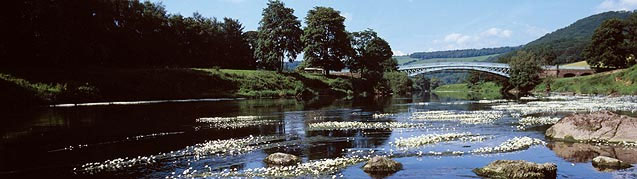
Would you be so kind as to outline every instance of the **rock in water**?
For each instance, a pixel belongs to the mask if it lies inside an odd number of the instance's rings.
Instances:
[[[599,157],[595,157],[592,161],[592,165],[602,171],[609,171],[621,169],[628,168],[632,167],[632,165],[620,160],[614,158],[603,156],[597,156]]]
[[[479,176],[489,178],[514,179],[525,179],[529,178],[538,179],[553,179],[557,177],[557,168],[556,164],[550,163],[539,164],[520,160],[497,160],[482,168],[477,168],[472,171]]]
[[[363,170],[368,173],[393,173],[398,171],[402,169],[402,164],[393,160],[386,158],[387,157],[376,156],[371,159],[363,166]]]
[[[597,112],[588,114],[576,114],[565,117],[546,131],[546,136],[551,138],[574,141],[593,141],[616,142],[637,142],[637,118],[620,115],[606,111]]]
[[[264,162],[270,165],[278,165],[285,166],[292,165],[296,164],[300,162],[300,158],[294,155],[283,153],[275,153],[267,156],[264,160]]]

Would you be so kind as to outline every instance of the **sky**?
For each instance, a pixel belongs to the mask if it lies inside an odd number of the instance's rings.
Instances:
[[[372,29],[381,37],[389,42],[395,55],[404,55],[416,52],[476,48],[481,48],[523,45],[557,29],[565,27],[582,18],[595,14],[608,11],[627,10],[637,9],[637,0],[282,0],[286,6],[295,9],[294,13],[302,22],[303,27],[307,11],[316,6],[324,6],[331,7],[339,11],[346,19],[345,24],[347,30],[351,32]],[[219,19],[226,17],[237,19],[244,25],[245,31],[257,29],[261,16],[262,11],[266,6],[267,0],[153,0],[153,2],[161,2],[169,13],[191,16],[194,12],[198,12],[207,17],[215,17]]]

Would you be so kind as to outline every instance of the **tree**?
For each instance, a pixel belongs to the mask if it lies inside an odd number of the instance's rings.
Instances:
[[[389,72],[397,70],[397,61],[392,58],[393,53],[388,43],[383,39],[377,36],[377,33],[370,29],[359,32],[354,32],[350,34],[350,36],[353,52],[352,57],[347,60],[346,64],[350,70],[363,73],[370,71]]]
[[[262,14],[263,16],[259,24],[257,45],[254,53],[256,58],[260,61],[260,65],[265,69],[282,71],[284,67],[284,62],[286,57],[291,63],[302,50],[302,45],[300,37],[303,32],[300,27],[300,22],[294,14],[293,16],[294,10],[290,8],[286,8],[283,3],[277,0],[270,0],[268,3],[268,7],[264,9]]]
[[[630,58],[628,63],[631,65],[637,63],[635,60],[636,60],[637,54],[637,11],[633,11],[633,12],[625,21],[626,41],[623,43],[625,43],[624,47],[626,47],[628,51],[629,57]]]
[[[480,76],[480,72],[474,71],[470,71],[468,76],[465,80],[466,83],[468,88],[471,90],[476,90],[475,88],[478,86],[481,81]]]
[[[255,65],[255,59],[250,55],[236,55],[239,54],[250,54],[251,51],[249,42],[245,36],[244,38],[243,28],[241,24],[238,20],[228,18],[224,18],[224,22],[222,26],[222,30],[224,35],[225,46],[228,50],[224,51],[224,59],[234,59],[224,61],[225,65],[230,68],[241,69],[254,69]]]
[[[353,52],[348,34],[345,30],[344,22],[345,18],[340,15],[340,12],[328,7],[316,7],[309,11],[306,17],[306,22],[307,26],[304,30],[301,40],[305,44],[304,53],[304,60],[308,61],[309,66],[323,68],[326,75],[328,75],[330,70],[340,70],[345,67],[342,60],[352,56]]]
[[[385,72],[391,72],[398,71],[398,63],[396,58],[387,58],[382,64],[383,67]]]
[[[591,43],[585,50],[584,55],[588,64],[598,69],[603,68],[611,69],[624,68],[629,65],[627,61],[628,53],[624,46],[625,35],[624,34],[624,23],[619,19],[610,19],[603,22],[594,32]]]
[[[514,56],[513,56],[509,62],[510,68],[510,78],[509,80],[511,85],[520,91],[521,94],[528,94],[529,91],[533,89],[536,85],[540,83],[540,79],[539,75],[542,69],[539,64],[540,59],[533,53],[529,53],[525,51],[520,51]]]

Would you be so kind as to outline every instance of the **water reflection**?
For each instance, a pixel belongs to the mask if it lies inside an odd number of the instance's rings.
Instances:
[[[356,99],[316,98],[305,102],[294,99],[257,99],[233,101],[149,104],[122,106],[104,106],[61,108],[47,108],[27,113],[12,114],[0,129],[2,139],[0,146],[0,175],[12,174],[7,178],[48,176],[124,178],[136,178],[141,177],[160,178],[189,169],[220,171],[226,169],[250,169],[264,167],[263,158],[272,153],[283,152],[301,156],[304,161],[348,156],[347,150],[391,150],[389,143],[400,137],[406,137],[437,133],[468,132],[491,137],[485,142],[469,143],[457,141],[429,145],[419,149],[425,151],[467,151],[480,147],[488,147],[512,138],[525,136],[543,138],[543,129],[519,131],[515,128],[516,119],[506,116],[491,124],[464,125],[456,121],[426,122],[432,126],[421,130],[364,129],[308,131],[309,124],[328,121],[389,122],[415,122],[410,119],[412,112],[439,110],[465,111],[490,110],[488,104],[482,104],[466,99],[427,93],[404,97],[375,97]],[[236,139],[251,136],[278,136],[286,139],[274,142],[272,147],[259,148],[241,155],[215,156],[199,159],[190,156],[161,161],[149,166],[134,166],[122,171],[92,175],[76,175],[70,172],[73,168],[88,162],[99,162],[118,158],[156,155],[163,152],[183,150],[187,147],[213,140]],[[547,147],[537,147],[519,153],[503,154],[504,158],[535,159],[537,150],[543,162],[564,162],[558,156],[573,162],[586,162],[599,155],[611,156],[633,163],[637,163],[637,154],[634,149],[617,148],[552,142]],[[409,177],[429,175],[437,176],[474,177],[470,170],[502,157],[498,155],[480,157],[467,155],[456,157],[406,157],[397,159],[405,162],[407,169],[389,177]],[[206,122],[196,122],[197,118],[214,117],[233,117],[237,116],[259,116],[258,120],[268,120],[262,124],[258,122],[224,128]],[[360,171],[360,166],[353,166],[343,172],[354,178],[370,176]],[[567,169],[565,176],[581,176],[578,169]],[[374,118],[372,114],[389,113],[387,117]]]
[[[637,163],[637,148],[633,147],[620,146],[598,145],[594,145],[583,143],[552,142],[551,142],[546,146],[554,151],[556,155],[563,158],[568,161],[576,163],[583,163],[590,162],[594,158],[598,156],[605,156],[615,158],[630,163]]]

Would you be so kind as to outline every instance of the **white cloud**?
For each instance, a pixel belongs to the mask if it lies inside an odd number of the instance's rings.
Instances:
[[[498,37],[507,38],[511,37],[512,33],[512,31],[510,30],[497,28],[493,27],[495,28],[491,28],[482,33],[483,36],[494,36]]]
[[[394,56],[402,56],[409,55],[401,51],[397,50],[392,50]]]
[[[478,37],[473,36],[465,35],[458,33],[451,33],[444,37],[444,42],[460,44],[464,44],[473,41],[478,40]]]
[[[472,35],[457,33],[451,33],[445,36],[441,39],[434,40],[432,41],[435,46],[443,48],[441,50],[461,49],[474,48],[481,48],[488,47],[497,46],[507,39],[511,38],[513,34],[513,31],[507,29],[495,28],[495,27],[486,30],[480,33]]]
[[[604,0],[602,3],[597,6],[597,10],[598,12],[615,11],[622,11],[620,10],[628,11],[632,10],[637,9],[637,0]]]

